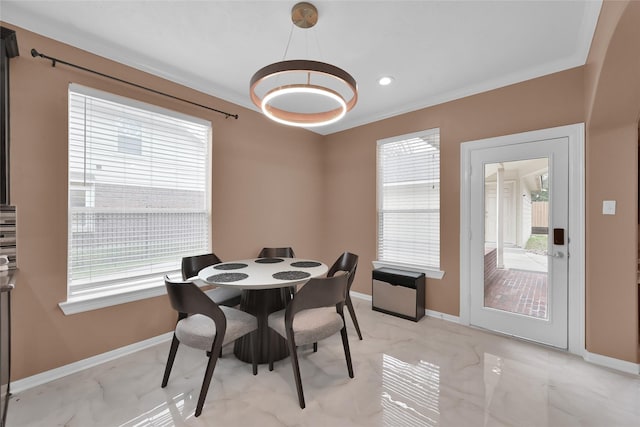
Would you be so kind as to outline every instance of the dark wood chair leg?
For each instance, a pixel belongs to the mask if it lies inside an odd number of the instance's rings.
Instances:
[[[174,333],[166,366],[164,375],[161,386],[162,388],[166,387],[175,358],[179,344],[179,340],[177,338]]]
[[[257,330],[251,333],[250,336],[252,352],[252,361],[253,375],[257,375],[257,371],[258,353],[259,355],[258,348],[258,335]]]
[[[350,296],[347,295],[346,302],[347,307],[353,322],[359,338],[361,340],[363,339],[362,336],[357,319],[352,301],[351,300]]]
[[[305,403],[302,385],[300,372],[297,353],[297,348],[292,336],[289,336],[287,341],[289,348],[291,362],[299,400],[300,407],[303,409],[305,408]]]
[[[197,417],[201,414],[212,377],[218,358],[219,353],[221,348],[222,339],[214,341],[213,350],[210,352],[208,352],[209,360],[207,365],[203,382],[197,404],[195,412],[195,417]]]
[[[273,371],[273,345],[274,347],[273,338],[273,333],[269,333],[271,334],[268,334],[269,338],[269,340],[267,343],[267,347],[269,350],[269,371]],[[271,330],[268,331],[271,332]]]
[[[346,361],[350,378],[354,378],[354,374],[353,370],[351,357],[350,352],[346,327],[341,328],[341,334],[342,338]]]

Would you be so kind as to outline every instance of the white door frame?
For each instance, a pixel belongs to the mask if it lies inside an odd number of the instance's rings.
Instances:
[[[460,266],[460,322],[465,325],[470,325],[470,255],[471,191],[471,151],[476,150],[565,137],[569,139],[569,226],[570,234],[567,241],[567,252],[569,256],[568,287],[568,352],[582,356],[585,354],[585,188],[584,154],[584,123],[563,126],[461,143],[461,179]]]

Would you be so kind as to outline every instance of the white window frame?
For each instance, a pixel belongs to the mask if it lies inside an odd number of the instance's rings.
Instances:
[[[382,259],[380,252],[381,240],[385,238],[380,233],[381,228],[380,219],[383,203],[383,186],[381,180],[381,163],[379,155],[380,147],[385,144],[429,136],[440,133],[439,128],[435,128],[389,138],[382,139],[377,141],[376,153],[377,163],[376,169],[377,185],[377,208],[376,231],[376,246],[377,260],[373,261],[374,268],[388,267],[411,271],[422,272],[429,278],[440,279],[444,276],[445,272],[441,270],[439,265],[435,266],[425,264],[409,263],[405,263],[394,260],[393,261]],[[440,252],[441,244],[438,240],[438,257],[440,263],[441,261]],[[439,200],[438,207],[440,211],[440,189],[438,186],[438,196]],[[440,163],[438,169],[438,181],[440,181]]]
[[[66,315],[107,307],[166,294],[163,275],[167,274],[173,278],[181,278],[180,269],[172,269],[168,271],[131,278],[104,281],[105,287],[98,282],[76,287],[73,295],[70,290],[71,282],[70,277],[67,286],[68,295],[66,301],[59,303],[59,306]],[[211,165],[212,143],[212,127],[211,122],[149,104],[122,97],[72,83],[69,87],[69,93],[74,92],[102,99],[132,107],[199,124],[208,127],[205,179],[206,215],[209,238],[211,234]],[[68,182],[68,192],[70,198],[71,190],[78,190],[78,182]],[[87,209],[93,207],[94,188],[90,188],[92,201]],[[68,235],[71,236],[71,209],[68,216],[69,220],[69,228]],[[207,243],[208,247],[202,251],[211,251],[211,238]],[[75,231],[92,231],[88,224],[86,229]],[[178,260],[176,265],[180,265]]]

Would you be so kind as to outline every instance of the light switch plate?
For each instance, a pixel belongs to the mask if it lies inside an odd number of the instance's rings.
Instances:
[[[603,215],[615,215],[616,211],[616,201],[614,200],[604,200],[603,203],[602,211]]]

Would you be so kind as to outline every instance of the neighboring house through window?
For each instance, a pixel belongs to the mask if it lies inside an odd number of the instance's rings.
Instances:
[[[434,272],[440,270],[440,152],[439,129],[433,129],[377,141],[377,200],[378,210],[377,257],[380,264]]]
[[[118,151],[125,154],[142,155],[142,125],[139,121],[126,118],[122,118],[118,124]]]
[[[182,256],[210,252],[210,156],[211,124],[207,121],[73,84],[69,88],[69,164],[68,293],[68,300],[91,298],[153,287],[164,287],[163,276],[167,273],[178,273]]]

